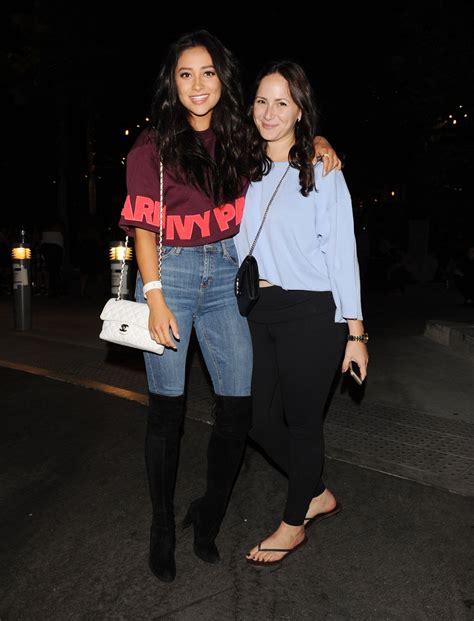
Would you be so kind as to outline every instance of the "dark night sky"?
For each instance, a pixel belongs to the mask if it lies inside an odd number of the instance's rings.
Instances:
[[[425,148],[432,138],[433,129],[461,104],[472,113],[473,55],[473,11],[470,2],[386,2],[371,8],[358,5],[344,11],[339,3],[296,3],[279,10],[257,3],[200,4],[193,10],[169,6],[173,16],[163,17],[161,3],[131,2],[122,9],[111,3],[65,3],[37,1],[5,4],[8,15],[3,41],[2,84],[8,108],[1,172],[6,176],[6,194],[10,204],[18,200],[18,186],[28,189],[28,198],[22,198],[22,208],[36,214],[55,205],[53,180],[58,172],[57,145],[58,110],[68,107],[71,136],[72,185],[76,202],[83,203],[87,195],[78,187],[85,172],[84,128],[87,109],[95,112],[97,162],[103,189],[98,189],[98,209],[110,214],[120,207],[124,171],[118,162],[130,145],[130,139],[124,139],[123,130],[141,121],[147,112],[152,85],[166,45],[185,31],[206,27],[232,49],[240,60],[247,81],[267,59],[289,57],[303,64],[309,73],[322,110],[322,132],[346,160],[345,174],[356,194],[363,196],[373,187],[412,181],[420,162],[426,162]],[[464,159],[460,162],[448,154],[442,168],[452,167],[450,184],[463,182],[458,172],[472,155],[472,125],[469,150],[462,135]],[[434,166],[440,166],[440,153],[459,153],[459,135],[438,134],[435,141],[448,145],[431,153]]]

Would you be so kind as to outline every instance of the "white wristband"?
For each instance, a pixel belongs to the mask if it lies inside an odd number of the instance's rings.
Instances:
[[[151,281],[147,283],[143,286],[143,293],[146,300],[147,298],[146,293],[151,290],[154,289],[162,289],[162,285],[161,280],[154,280],[156,281]]]

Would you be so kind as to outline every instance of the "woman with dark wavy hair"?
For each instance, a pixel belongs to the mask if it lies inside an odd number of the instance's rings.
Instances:
[[[142,132],[129,152],[127,160],[127,197],[119,225],[129,234],[134,235],[138,269],[136,300],[148,304],[150,311],[149,327],[152,338],[166,346],[163,355],[144,353],[149,392],[149,403],[145,447],[145,455],[153,513],[150,543],[150,569],[161,580],[169,582],[175,579],[175,523],[173,502],[181,431],[185,408],[185,368],[191,332],[194,328],[214,389],[214,423],[207,450],[207,484],[203,495],[191,503],[182,525],[194,527],[194,553],[204,561],[215,564],[220,558],[215,542],[242,459],[251,418],[251,383],[252,349],[247,321],[239,313],[233,288],[238,261],[233,239],[239,228],[247,183],[243,105],[238,65],[232,53],[215,37],[206,31],[197,31],[183,36],[170,46],[160,71],[153,103],[152,127]],[[164,166],[164,212],[162,265],[158,262],[157,247],[160,231],[160,158]],[[319,143],[320,154],[327,153],[328,167],[338,164],[338,157],[323,138]]]
[[[274,197],[253,253],[258,262],[260,278],[260,296],[248,317],[253,346],[253,421],[250,435],[288,476],[288,494],[281,521],[275,531],[249,551],[246,559],[252,564],[271,566],[281,561],[306,542],[305,527],[340,512],[340,505],[322,480],[324,457],[323,420],[325,406],[338,368],[345,373],[354,362],[360,367],[360,383],[366,378],[368,358],[361,306],[358,264],[350,194],[340,169],[324,175],[322,163],[315,163],[313,137],[316,133],[318,118],[316,104],[310,83],[302,67],[290,60],[268,64],[258,75],[249,115],[250,138],[248,147],[250,184],[240,231],[235,240],[240,261],[246,256],[260,226],[270,197]]]

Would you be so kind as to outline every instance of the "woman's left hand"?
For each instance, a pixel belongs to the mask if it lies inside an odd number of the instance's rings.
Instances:
[[[323,161],[323,176],[327,175],[332,169],[341,170],[342,166],[342,162],[329,142],[322,136],[316,136],[314,140],[314,146],[316,154],[316,161]]]
[[[351,361],[355,362],[358,366],[360,370],[360,376],[363,382],[367,376],[367,369],[369,358],[367,347],[365,343],[354,341],[348,341],[346,347],[345,353],[341,369],[343,373],[347,372]]]

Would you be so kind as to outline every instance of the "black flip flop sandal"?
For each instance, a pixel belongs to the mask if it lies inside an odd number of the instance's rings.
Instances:
[[[288,549],[279,549],[261,548],[261,543],[258,544],[258,551],[280,552],[284,552],[285,554],[282,558],[272,561],[261,561],[250,559],[246,559],[248,563],[254,566],[265,567],[275,566],[275,565],[279,564],[291,554],[306,544],[308,539],[305,537],[301,542],[292,548]]]

